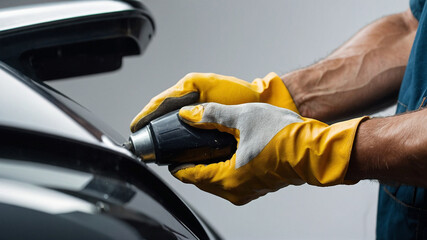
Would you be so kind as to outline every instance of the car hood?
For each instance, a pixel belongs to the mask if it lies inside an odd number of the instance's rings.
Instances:
[[[119,146],[126,140],[122,136],[106,125],[88,110],[72,100],[44,84],[33,81],[2,63],[0,63],[0,94],[1,98],[0,105],[0,125],[36,131],[70,139],[111,149],[127,154],[130,153]]]

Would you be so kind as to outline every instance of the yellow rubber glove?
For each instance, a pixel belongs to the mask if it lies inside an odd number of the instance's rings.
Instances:
[[[190,73],[180,80],[177,84],[158,95],[152,99],[133,120],[130,127],[132,132],[137,131],[152,120],[161,116],[171,111],[176,110],[184,106],[200,102],[215,102],[223,104],[230,105],[254,102],[262,102],[289,109],[293,111],[298,112],[292,98],[280,77],[274,73],[270,73],[262,79],[256,79],[251,83],[233,77],[220,75],[211,73]]]
[[[207,165],[185,165],[171,170],[175,177],[184,182],[194,184],[201,189],[224,198],[237,205],[244,204],[269,192],[277,190],[290,184],[295,185],[306,183],[319,186],[327,186],[339,184],[353,184],[344,180],[346,173],[357,127],[364,117],[329,125],[313,119],[304,118],[292,111],[267,104],[259,103],[250,103],[230,106],[214,103],[207,103],[182,108],[179,113],[181,118],[187,123],[198,128],[209,129],[216,129],[233,134],[238,142],[237,151],[230,160]]]

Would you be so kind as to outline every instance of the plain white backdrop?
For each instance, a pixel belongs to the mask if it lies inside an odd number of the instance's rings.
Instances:
[[[143,57],[127,58],[121,71],[70,80],[56,81],[52,85],[91,110],[123,135],[129,135],[129,122],[153,96],[172,85],[188,72],[212,72],[234,76],[250,81],[256,77],[262,77],[271,71],[281,74],[306,66],[325,56],[339,46],[365,25],[383,16],[405,10],[408,6],[408,0],[273,0],[269,1],[243,0],[218,0],[214,1],[200,0],[143,0],[153,14],[156,22],[156,33]],[[284,188],[239,208],[221,199],[175,180],[164,167],[151,166],[172,188],[200,213],[227,239],[374,239],[378,184],[374,181],[363,181],[355,185],[323,188],[306,186]],[[2,6],[33,2],[34,1],[3,1]]]

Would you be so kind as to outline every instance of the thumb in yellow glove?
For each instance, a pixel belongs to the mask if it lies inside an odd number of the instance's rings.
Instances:
[[[149,102],[133,120],[131,124],[131,131],[135,132],[152,120],[165,114],[171,111],[176,110],[184,106],[200,102],[214,102],[229,105],[239,104],[253,102],[262,102],[289,109],[296,112],[297,110],[292,98],[282,80],[276,73],[270,73],[262,79],[256,79],[251,83],[233,77],[220,75],[211,73],[190,73],[180,80],[177,84],[156,96]]]
[[[350,184],[344,180],[356,131],[359,124],[364,118],[355,119],[330,125],[312,119],[304,118],[292,111],[267,104],[253,103],[229,106],[215,103],[208,103],[192,107],[185,107],[180,110],[180,117],[187,123],[197,128],[210,129],[216,129],[233,134],[238,142],[237,152],[228,161],[206,165],[186,166],[186,168],[171,170],[175,177],[184,182],[194,184],[201,189],[224,198],[237,205],[244,204],[269,192],[277,190],[290,184],[297,185],[305,183],[321,186],[326,186],[345,183]]]

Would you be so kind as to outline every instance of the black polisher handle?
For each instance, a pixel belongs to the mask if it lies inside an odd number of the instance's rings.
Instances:
[[[156,157],[156,163],[160,165],[165,165],[185,163],[209,163],[223,161],[231,158],[237,148],[237,143],[233,135],[215,130],[205,130],[192,127],[185,123],[179,118],[178,111],[174,111],[152,121],[149,125],[153,140]]]

